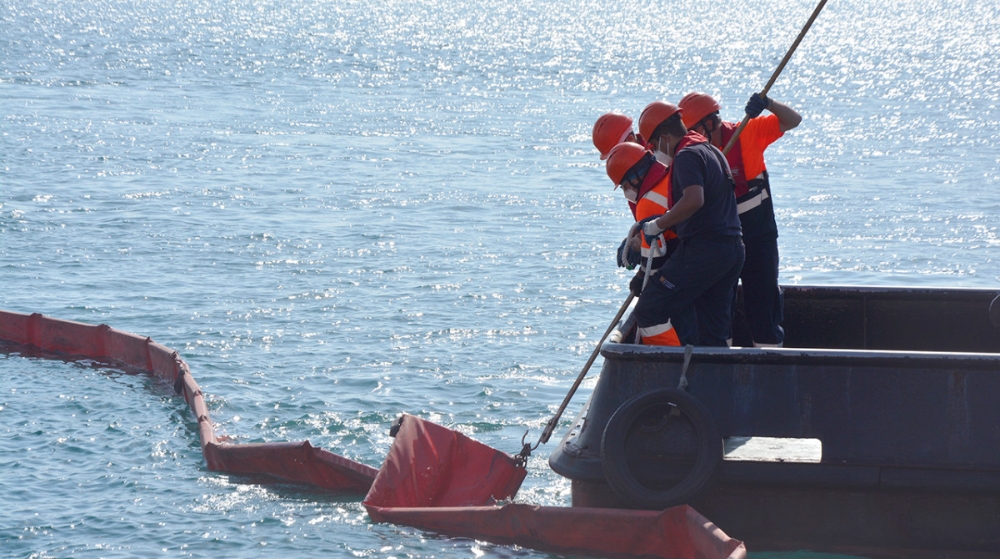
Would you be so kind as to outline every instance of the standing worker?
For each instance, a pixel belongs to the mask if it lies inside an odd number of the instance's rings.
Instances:
[[[655,237],[673,227],[679,239],[678,247],[648,282],[635,308],[638,328],[644,328],[660,322],[660,317],[670,317],[681,344],[725,347],[731,326],[732,293],[744,262],[744,250],[729,167],[721,153],[698,133],[687,130],[682,121],[682,112],[676,105],[658,101],[646,106],[639,119],[639,131],[654,147],[672,159],[668,180],[669,190],[668,212],[643,224],[643,233],[648,237]]]
[[[746,258],[740,277],[742,283],[745,314],[753,342],[756,347],[781,347],[784,341],[782,292],[778,284],[779,259],[777,239],[778,235],[768,174],[764,160],[764,150],[787,131],[796,127],[802,120],[801,115],[787,105],[759,94],[752,94],[744,111],[751,117],[726,156],[735,182],[735,193],[745,246]],[[720,106],[716,100],[707,94],[695,92],[685,96],[679,103],[685,126],[708,138],[711,144],[721,149],[728,144],[740,123],[723,122],[719,116]],[[759,116],[766,107],[772,114],[763,117]]]
[[[615,188],[621,187],[626,198],[636,206],[635,216],[638,227],[633,227],[628,236],[641,240],[641,259],[648,263],[646,270],[640,268],[630,282],[630,292],[641,299],[647,272],[652,275],[667,259],[679,242],[673,231],[667,231],[650,244],[639,229],[644,222],[666,213],[669,208],[669,192],[668,167],[657,161],[652,152],[637,144],[625,142],[614,147],[607,158],[606,171]],[[645,345],[681,345],[668,315],[658,317],[658,323],[640,328],[639,335]]]

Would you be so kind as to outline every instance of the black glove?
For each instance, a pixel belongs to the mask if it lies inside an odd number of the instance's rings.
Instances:
[[[627,238],[623,240],[616,253],[617,265],[626,269],[631,270],[641,263],[641,253],[628,246],[628,240]]]
[[[767,108],[770,103],[770,99],[764,93],[754,93],[747,103],[745,109],[746,114],[752,118],[755,118],[761,114],[763,110]]]
[[[629,286],[630,292],[636,297],[640,297],[643,286],[644,280],[644,273],[639,273],[634,276],[630,282]]]
[[[618,267],[627,267],[627,239],[623,239],[622,243],[619,246],[616,251],[616,262]]]

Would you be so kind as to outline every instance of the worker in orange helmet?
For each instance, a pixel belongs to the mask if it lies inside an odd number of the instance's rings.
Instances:
[[[639,124],[640,136],[648,139],[654,133],[655,129],[667,119],[678,111],[679,107],[671,103],[660,101],[654,101],[645,107],[640,115]],[[659,149],[655,142],[648,140],[645,146],[653,152],[658,161],[669,167],[672,161],[671,157]]]
[[[735,182],[735,192],[746,252],[746,257],[741,276],[745,315],[754,345],[758,347],[780,347],[784,342],[783,317],[783,299],[778,282],[779,260],[777,239],[778,235],[768,174],[764,160],[764,150],[787,131],[798,126],[803,117],[788,105],[755,93],[744,108],[751,118],[726,156]],[[694,92],[685,96],[679,103],[685,126],[702,134],[715,146],[721,149],[727,145],[740,123],[722,121],[719,115],[720,105],[715,99],[704,93]],[[759,116],[765,108],[772,113],[766,116]]]
[[[644,236],[654,238],[672,227],[680,241],[678,247],[648,281],[634,311],[640,331],[662,322],[662,317],[670,317],[680,343],[708,346],[726,346],[731,326],[732,293],[743,265],[744,250],[729,167],[722,153],[700,134],[687,130],[682,121],[682,110],[674,104],[657,101],[645,107],[639,119],[640,133],[661,153],[672,161],[667,178],[669,211],[642,224]]]
[[[592,132],[592,140],[594,145],[600,153],[600,159],[603,161],[607,159],[612,148],[623,142],[641,143],[632,129],[633,120],[625,115],[613,112],[602,114],[595,123]]]
[[[592,135],[592,141],[600,153],[600,160],[606,160],[614,147],[622,143],[642,144],[641,138],[636,135],[632,126],[633,120],[629,117],[620,113],[610,112],[601,115],[594,124]],[[634,235],[623,240],[617,251],[617,259],[619,267],[624,267],[631,270],[641,261],[641,236]],[[634,218],[636,214],[636,201],[629,199],[627,203]]]
[[[651,274],[665,262],[678,243],[676,235],[670,230],[655,239],[646,239],[641,233],[641,224],[665,213],[669,207],[669,184],[667,167],[657,161],[653,153],[636,143],[625,142],[617,145],[609,153],[606,164],[606,171],[616,190],[621,187],[626,199],[635,204],[636,225],[630,231],[626,241],[634,237],[641,239],[641,254],[643,261],[648,263],[646,269],[640,268],[630,282],[630,291],[640,299],[647,272]],[[645,325],[639,332],[642,343],[649,345],[680,345],[678,337],[668,316],[659,316],[660,323]]]

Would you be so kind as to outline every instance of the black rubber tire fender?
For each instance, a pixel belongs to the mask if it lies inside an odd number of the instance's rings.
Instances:
[[[601,460],[606,481],[631,507],[658,510],[687,503],[706,487],[716,467],[722,458],[722,442],[718,429],[707,408],[698,400],[683,390],[672,388],[664,388],[643,393],[629,399],[616,410],[606,425],[601,441]],[[698,437],[696,460],[690,472],[677,484],[666,489],[649,488],[643,485],[631,472],[625,454],[626,438],[634,423],[644,412],[653,406],[672,405],[688,417]]]

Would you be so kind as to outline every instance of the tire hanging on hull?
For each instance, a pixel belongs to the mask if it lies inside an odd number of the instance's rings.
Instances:
[[[603,434],[601,445],[601,461],[607,482],[616,492],[635,508],[650,509],[663,509],[688,502],[707,486],[714,471],[722,456],[722,441],[716,425],[706,407],[687,392],[673,387],[650,391],[633,397],[620,406],[610,418]],[[648,436],[675,427],[685,419],[695,438],[695,459],[692,467],[678,482],[668,487],[651,483],[630,464],[629,443],[644,434]],[[657,448],[662,451],[669,449]]]

